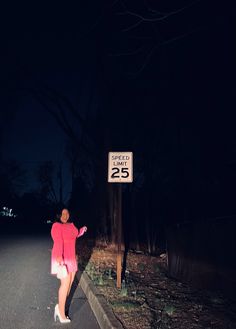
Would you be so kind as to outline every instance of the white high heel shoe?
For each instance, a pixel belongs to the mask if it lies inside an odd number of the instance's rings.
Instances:
[[[54,319],[55,323],[57,319],[57,316],[61,324],[62,323],[70,323],[71,321],[69,318],[63,319],[60,314],[59,311],[58,303],[55,307],[54,314]]]

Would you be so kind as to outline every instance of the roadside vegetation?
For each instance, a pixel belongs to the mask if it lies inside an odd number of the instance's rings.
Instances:
[[[218,293],[198,289],[168,277],[166,253],[163,253],[158,256],[153,256],[132,250],[128,251],[126,266],[125,278],[122,282],[122,288],[117,290],[116,283],[116,252],[114,248],[97,245],[91,249],[92,244],[85,240],[81,239],[77,244],[80,266],[88,275],[101,294],[104,296],[117,318],[122,324],[125,329],[187,329],[205,329],[209,328],[220,329],[231,329],[235,328],[236,322],[236,302],[225,297]]]

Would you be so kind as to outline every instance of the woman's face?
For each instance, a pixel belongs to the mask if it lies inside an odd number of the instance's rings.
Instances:
[[[67,209],[63,209],[61,214],[61,218],[60,219],[62,223],[67,223],[67,222],[69,218],[69,211]]]

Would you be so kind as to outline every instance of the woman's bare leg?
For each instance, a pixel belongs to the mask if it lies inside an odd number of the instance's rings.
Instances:
[[[68,297],[70,292],[75,276],[76,272],[72,272],[70,273],[71,277],[68,291],[67,295]]]
[[[61,279],[61,284],[59,288],[58,294],[58,298],[59,310],[61,316],[64,320],[66,318],[65,313],[65,305],[68,292],[68,290],[70,286],[71,277],[71,273],[69,273],[65,278]]]

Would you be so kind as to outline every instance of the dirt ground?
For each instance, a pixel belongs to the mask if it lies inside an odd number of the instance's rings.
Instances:
[[[122,289],[116,289],[116,254],[115,250],[104,245],[93,247],[85,240],[81,240],[78,245],[79,263],[81,267],[83,267],[98,289],[104,296],[117,318],[122,324],[125,329],[193,329],[236,329],[236,300],[230,300],[218,293],[200,290],[183,283],[179,282],[168,277],[166,255],[162,254],[157,257],[150,256],[139,252],[131,251],[127,254],[126,275],[126,279],[122,283]]]

